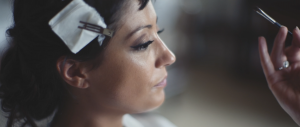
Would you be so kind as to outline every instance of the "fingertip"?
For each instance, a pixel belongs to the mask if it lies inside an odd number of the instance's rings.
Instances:
[[[288,29],[286,26],[282,26],[280,29],[280,32],[281,30],[284,34],[285,33],[289,30]]]
[[[266,41],[264,37],[262,36],[261,35],[258,39],[259,43],[258,42],[259,47],[259,51],[262,53],[265,52],[266,49],[267,51],[266,46]]]
[[[293,37],[292,46],[298,47],[299,49],[300,45],[300,31],[298,27],[296,27],[293,31]]]
[[[281,48],[284,43],[286,39],[288,30],[287,27],[283,26],[282,26],[277,34],[276,38],[275,39],[274,45],[275,45],[273,49],[276,48],[282,49]],[[277,45],[279,46],[276,46]]]
[[[261,44],[265,42],[265,40],[266,42],[265,37],[261,36],[259,37],[258,38],[259,44]]]
[[[265,37],[263,36],[259,36],[258,39],[260,41]]]
[[[295,34],[299,33],[299,29],[297,25],[293,31],[294,35]]]
[[[259,36],[258,39],[264,38],[264,36]]]
[[[279,29],[285,30],[289,29],[285,26],[281,26],[281,28]]]

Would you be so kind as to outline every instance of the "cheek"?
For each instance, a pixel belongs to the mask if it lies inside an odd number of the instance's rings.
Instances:
[[[133,55],[132,59],[126,59],[130,61],[125,68],[124,73],[123,81],[121,86],[119,88],[121,89],[118,89],[120,93],[119,93],[121,100],[127,100],[124,102],[129,102],[125,105],[129,105],[133,107],[134,107],[135,112],[139,112],[151,109],[160,105],[164,98],[164,96],[163,89],[158,89],[153,87],[158,83],[156,75],[156,70],[154,66],[154,61],[152,57],[144,55]]]
[[[118,109],[126,110],[124,112],[140,112],[154,108],[158,106],[163,102],[164,98],[164,94],[163,89],[157,89],[153,87],[157,83],[156,70],[154,65],[155,61],[154,57],[151,57],[151,53],[146,54],[146,53],[137,54],[133,53],[123,52],[124,53],[115,54],[111,57],[107,57],[102,64],[98,69],[94,71],[93,77],[91,82],[93,82],[92,87],[93,93],[99,98],[96,100],[103,104],[108,104]]]

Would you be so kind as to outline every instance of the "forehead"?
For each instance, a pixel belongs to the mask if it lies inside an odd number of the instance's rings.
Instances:
[[[152,24],[153,22],[156,23],[156,17],[157,19],[156,13],[154,9],[151,0],[143,10],[139,10],[140,6],[140,2],[137,0],[131,0],[130,2],[126,3],[126,10],[125,8],[119,23],[120,25],[118,32],[121,32],[125,30],[128,31],[132,31],[139,26],[148,25]]]

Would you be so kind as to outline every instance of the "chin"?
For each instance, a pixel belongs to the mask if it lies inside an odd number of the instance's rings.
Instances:
[[[129,114],[142,113],[151,111],[156,109],[160,107],[163,103],[165,99],[165,94],[163,89],[162,91],[161,91],[149,96],[150,97],[144,98],[143,99],[138,101],[136,101],[138,100],[134,101],[139,103],[131,103],[131,105],[127,105],[126,108],[127,106],[127,113]]]
[[[150,102],[146,105],[144,105],[148,108],[146,108],[142,111],[138,112],[140,113],[152,111],[160,107],[163,103],[165,99],[165,94],[163,89],[159,96],[157,96],[153,97],[152,101]]]

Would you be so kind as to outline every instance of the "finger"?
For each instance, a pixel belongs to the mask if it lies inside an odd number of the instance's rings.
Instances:
[[[271,60],[270,55],[269,55],[267,46],[266,41],[264,37],[260,37],[258,38],[259,44],[259,50],[260,58],[264,73],[265,73],[266,77],[267,77],[275,72],[274,66]]]
[[[271,55],[271,59],[273,63],[276,68],[282,67],[282,63],[287,60],[284,54],[285,41],[287,36],[288,29],[285,27],[281,27],[275,39],[274,44]]]
[[[300,48],[300,31],[298,27],[296,27],[293,31],[293,37],[292,46],[295,47]]]
[[[296,27],[293,31],[293,38],[292,45],[289,47],[285,49],[285,54],[288,58],[289,62],[293,63],[295,62],[299,62],[300,60],[300,31],[298,27]]]

